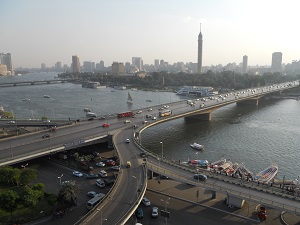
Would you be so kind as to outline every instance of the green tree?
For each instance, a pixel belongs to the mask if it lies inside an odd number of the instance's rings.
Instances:
[[[23,185],[29,185],[33,180],[37,179],[37,171],[33,169],[27,168],[21,170],[20,179],[20,183]]]
[[[68,201],[75,205],[77,202],[77,196],[81,191],[80,187],[74,182],[76,181],[70,181],[72,182],[65,183],[61,188],[59,192],[59,197],[64,201]]]
[[[12,217],[13,210],[14,212],[17,209],[18,205],[18,201],[19,197],[17,193],[16,192],[11,190],[8,190],[0,194],[0,208],[7,212],[10,212]]]
[[[22,204],[26,207],[30,207],[34,209],[35,209],[39,201],[40,201],[44,194],[42,191],[38,190],[34,190],[29,187],[24,187],[23,190],[21,200],[22,200]]]
[[[19,183],[20,175],[20,169],[14,168],[7,166],[5,167],[1,167],[0,170],[0,182],[3,183],[17,184]]]
[[[34,184],[35,185],[31,188],[34,190],[38,190],[39,191],[44,192],[45,186],[43,183],[38,183]]]
[[[48,204],[52,207],[54,208],[56,205],[58,200],[57,196],[53,194],[49,194],[47,200]]]

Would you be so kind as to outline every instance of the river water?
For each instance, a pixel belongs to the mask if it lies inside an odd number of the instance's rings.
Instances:
[[[196,121],[189,121],[182,118],[152,127],[142,133],[143,146],[160,155],[163,147],[163,155],[169,159],[185,161],[193,159],[207,159],[210,163],[223,157],[234,162],[242,163],[255,174],[267,167],[272,163],[277,163],[279,167],[278,178],[293,179],[297,178],[300,174],[299,162],[300,154],[299,148],[300,144],[300,122],[299,118],[300,102],[292,99],[262,100],[258,106],[239,106],[232,104],[221,108],[213,112],[211,122]],[[115,90],[111,88],[96,89],[82,88],[79,84],[63,83],[65,84],[35,85],[18,87],[0,88],[0,105],[7,111],[13,110],[17,118],[27,118],[40,119],[44,114],[50,119],[63,119],[85,117],[84,108],[88,108],[99,115],[104,115],[162,104],[166,104],[181,99],[175,93],[143,91],[130,91],[134,101],[131,107],[126,103],[128,90]],[[0,77],[1,83],[29,80],[52,80],[56,74],[52,73],[40,73],[12,77],[8,78]],[[194,142],[205,145],[205,151],[196,151],[188,146]],[[48,94],[51,98],[42,98]],[[31,101],[21,101],[26,98]],[[146,102],[149,98],[153,102]]]

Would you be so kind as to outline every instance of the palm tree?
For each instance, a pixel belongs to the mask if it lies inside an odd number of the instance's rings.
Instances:
[[[69,181],[71,182],[64,183],[61,188],[59,192],[59,198],[60,196],[63,200],[64,201],[70,201],[73,205],[77,204],[77,198],[78,194],[83,190],[74,182],[76,181]]]

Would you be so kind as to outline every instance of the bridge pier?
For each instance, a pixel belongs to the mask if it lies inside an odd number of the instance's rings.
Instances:
[[[205,113],[196,115],[189,116],[184,118],[188,120],[190,120],[188,119],[195,120],[193,119],[207,121],[211,121],[212,117],[212,113],[211,112],[207,112],[209,113]]]

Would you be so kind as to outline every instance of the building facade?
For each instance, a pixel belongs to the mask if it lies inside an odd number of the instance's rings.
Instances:
[[[80,71],[80,66],[79,57],[77,55],[73,55],[75,56],[72,56],[72,72],[75,73],[79,73]]]
[[[113,62],[112,67],[112,74],[115,75],[124,74],[126,73],[125,68],[123,63],[115,62]]]
[[[247,73],[248,67],[248,56],[246,55],[243,56],[242,70],[242,74],[243,74]]]
[[[203,45],[203,37],[201,31],[201,23],[200,26],[200,32],[198,36],[198,61],[197,70],[198,74],[201,74],[202,68],[202,61]]]
[[[7,70],[7,74],[10,75],[14,75],[14,71],[12,62],[12,58],[10,53],[4,54],[5,53],[0,53],[0,64],[6,65]]]
[[[273,72],[282,72],[282,53],[280,52],[274,52],[272,55],[271,71],[271,72],[275,73]]]

